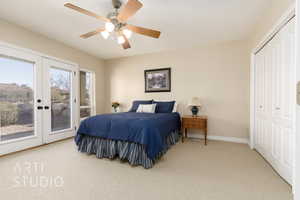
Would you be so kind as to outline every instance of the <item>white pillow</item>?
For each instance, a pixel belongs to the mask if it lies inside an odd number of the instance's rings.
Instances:
[[[157,104],[140,104],[138,107],[138,108],[136,112],[139,113],[155,113],[156,105]]]
[[[177,110],[178,105],[176,101],[175,102],[173,109],[172,113],[173,111],[173,113],[178,111]]]

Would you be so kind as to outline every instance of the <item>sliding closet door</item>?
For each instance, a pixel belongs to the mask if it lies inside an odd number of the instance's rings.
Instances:
[[[281,176],[290,183],[292,183],[293,161],[293,141],[295,129],[295,121],[294,106],[296,105],[295,98],[295,90],[294,84],[295,78],[295,53],[294,49],[295,35],[295,22],[293,18],[288,24],[284,26],[262,50],[256,54],[255,61],[255,108],[254,147],[259,152],[268,160]]]
[[[282,39],[283,33],[281,30],[270,43],[272,46],[271,64],[272,72],[271,74],[272,78],[272,84],[270,88],[272,92],[271,107],[271,121],[272,127],[271,136],[270,140],[272,141],[271,157],[267,158],[272,164],[275,169],[283,176],[287,179],[290,179],[285,175],[288,170],[284,170],[281,166],[282,150],[282,143],[283,139],[282,130],[282,123],[281,119],[282,113],[281,111],[283,102],[282,93],[282,79],[283,63],[282,54],[284,50],[282,44]]]
[[[272,142],[271,161],[272,165],[279,173],[283,177],[292,185],[293,169],[293,151],[294,153],[293,141],[295,129],[295,123],[294,106],[296,105],[294,84],[295,78],[295,48],[294,44],[295,40],[295,20],[293,19],[279,32],[275,40],[272,41],[274,53],[272,59],[273,60],[272,67],[273,72],[272,73],[272,116],[271,120],[272,126],[272,138],[270,138]]]
[[[256,134],[255,141],[255,145],[258,150],[264,154],[270,150],[271,145],[269,140],[270,134],[270,106],[269,102],[271,93],[269,89],[270,83],[270,65],[271,59],[270,61],[271,47],[267,44],[264,49],[263,49],[256,55],[255,72],[255,81],[256,79],[255,86],[256,96],[255,124],[256,124],[255,129]]]
[[[41,84],[42,69],[40,57],[11,48],[1,47],[0,45],[0,71],[1,69],[0,78],[0,155],[9,153],[21,150],[42,144],[42,109],[42,89]]]
[[[77,104],[76,100],[77,94],[76,89],[77,87],[76,82],[77,84],[76,78],[77,68],[72,65],[48,59],[43,59],[45,83],[44,84],[44,96],[45,100],[44,115],[45,122],[44,127],[44,138],[46,143],[66,138],[72,136],[74,136],[76,127],[77,120],[76,105]]]
[[[283,176],[287,177],[290,183],[292,183],[293,167],[294,138],[295,130],[295,114],[294,110],[296,103],[296,97],[295,78],[296,71],[295,64],[295,20],[292,20],[289,24],[284,27],[282,31],[281,40],[282,49],[281,54],[281,68],[280,72],[281,74],[281,83],[280,90],[281,88],[280,103],[281,101],[280,110],[280,119],[281,133],[281,157],[280,164],[284,172]]]

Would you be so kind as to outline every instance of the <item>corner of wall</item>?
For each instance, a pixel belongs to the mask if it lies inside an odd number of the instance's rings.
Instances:
[[[250,45],[250,49],[254,49],[263,38],[272,28],[280,18],[283,14],[285,12],[294,5],[295,5],[295,0],[278,0],[276,1],[272,1],[272,2],[261,18],[258,22],[254,29],[252,34],[249,39]]]

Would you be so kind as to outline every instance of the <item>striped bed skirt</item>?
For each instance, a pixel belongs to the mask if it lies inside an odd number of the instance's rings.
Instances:
[[[157,161],[164,155],[171,146],[177,143],[179,139],[179,135],[178,130],[169,134],[166,138],[166,143],[163,150],[154,158],[156,159],[150,159],[147,155],[145,150],[144,145],[139,144],[125,141],[120,141],[95,137],[91,136],[83,135],[81,139],[78,144],[78,151],[85,153],[91,154],[95,154],[97,158],[106,158],[113,159],[118,158],[123,161],[128,161],[130,165],[135,166],[140,165],[147,169],[152,168]]]

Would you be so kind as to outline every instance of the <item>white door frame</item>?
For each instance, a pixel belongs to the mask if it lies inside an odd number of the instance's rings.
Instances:
[[[8,48],[0,45],[0,55],[1,55],[17,59],[20,59],[34,63],[34,69],[33,74],[34,72],[33,78],[34,76],[33,84],[34,96],[33,100],[34,100],[33,104],[34,116],[34,131],[35,135],[21,138],[13,140],[3,141],[5,142],[0,142],[0,155],[2,155],[13,152],[18,151],[40,145],[43,143],[42,139],[42,110],[39,110],[36,108],[42,104],[37,102],[37,99],[42,99],[42,88],[41,84],[42,78],[42,65],[40,57],[33,54],[21,51],[17,49]]]

